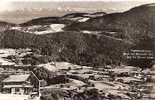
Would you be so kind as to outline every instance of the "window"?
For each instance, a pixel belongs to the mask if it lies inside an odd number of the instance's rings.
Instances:
[[[15,88],[15,92],[19,92],[21,90],[19,88]]]

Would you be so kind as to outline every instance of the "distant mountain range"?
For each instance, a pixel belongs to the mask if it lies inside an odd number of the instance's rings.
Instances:
[[[49,55],[58,61],[65,61],[82,65],[98,66],[102,66],[106,64],[114,64],[127,63],[122,54],[126,51],[130,49],[144,49],[151,50],[155,53],[155,28],[154,30],[155,22],[155,4],[146,4],[148,5],[143,5],[122,13],[117,13],[107,14],[103,12],[93,13],[76,13],[68,14],[64,16],[60,17],[50,17],[34,19],[22,24],[16,25],[11,24],[7,23],[0,25],[0,26],[7,27],[4,31],[0,33],[1,37],[0,39],[1,47],[10,48],[34,48],[40,50],[41,54]],[[139,62],[137,66],[145,66],[147,65]]]

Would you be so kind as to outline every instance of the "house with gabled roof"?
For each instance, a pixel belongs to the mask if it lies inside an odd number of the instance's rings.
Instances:
[[[29,95],[34,94],[39,95],[39,80],[31,73],[27,74],[17,74],[8,76],[7,78],[2,81],[3,87],[3,93],[18,94],[25,95]]]

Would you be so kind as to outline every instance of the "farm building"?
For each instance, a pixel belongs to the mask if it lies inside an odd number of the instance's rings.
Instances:
[[[32,74],[18,74],[16,75],[11,75],[2,81],[3,87],[3,93],[17,94],[21,95],[19,94],[24,95],[29,95],[33,94],[38,95],[39,93],[39,80]]]

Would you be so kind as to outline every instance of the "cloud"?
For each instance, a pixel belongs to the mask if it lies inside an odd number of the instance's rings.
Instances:
[[[6,0],[2,0],[1,2],[0,0],[0,13],[1,11],[12,10],[13,9],[11,5],[11,2],[10,2]]]

